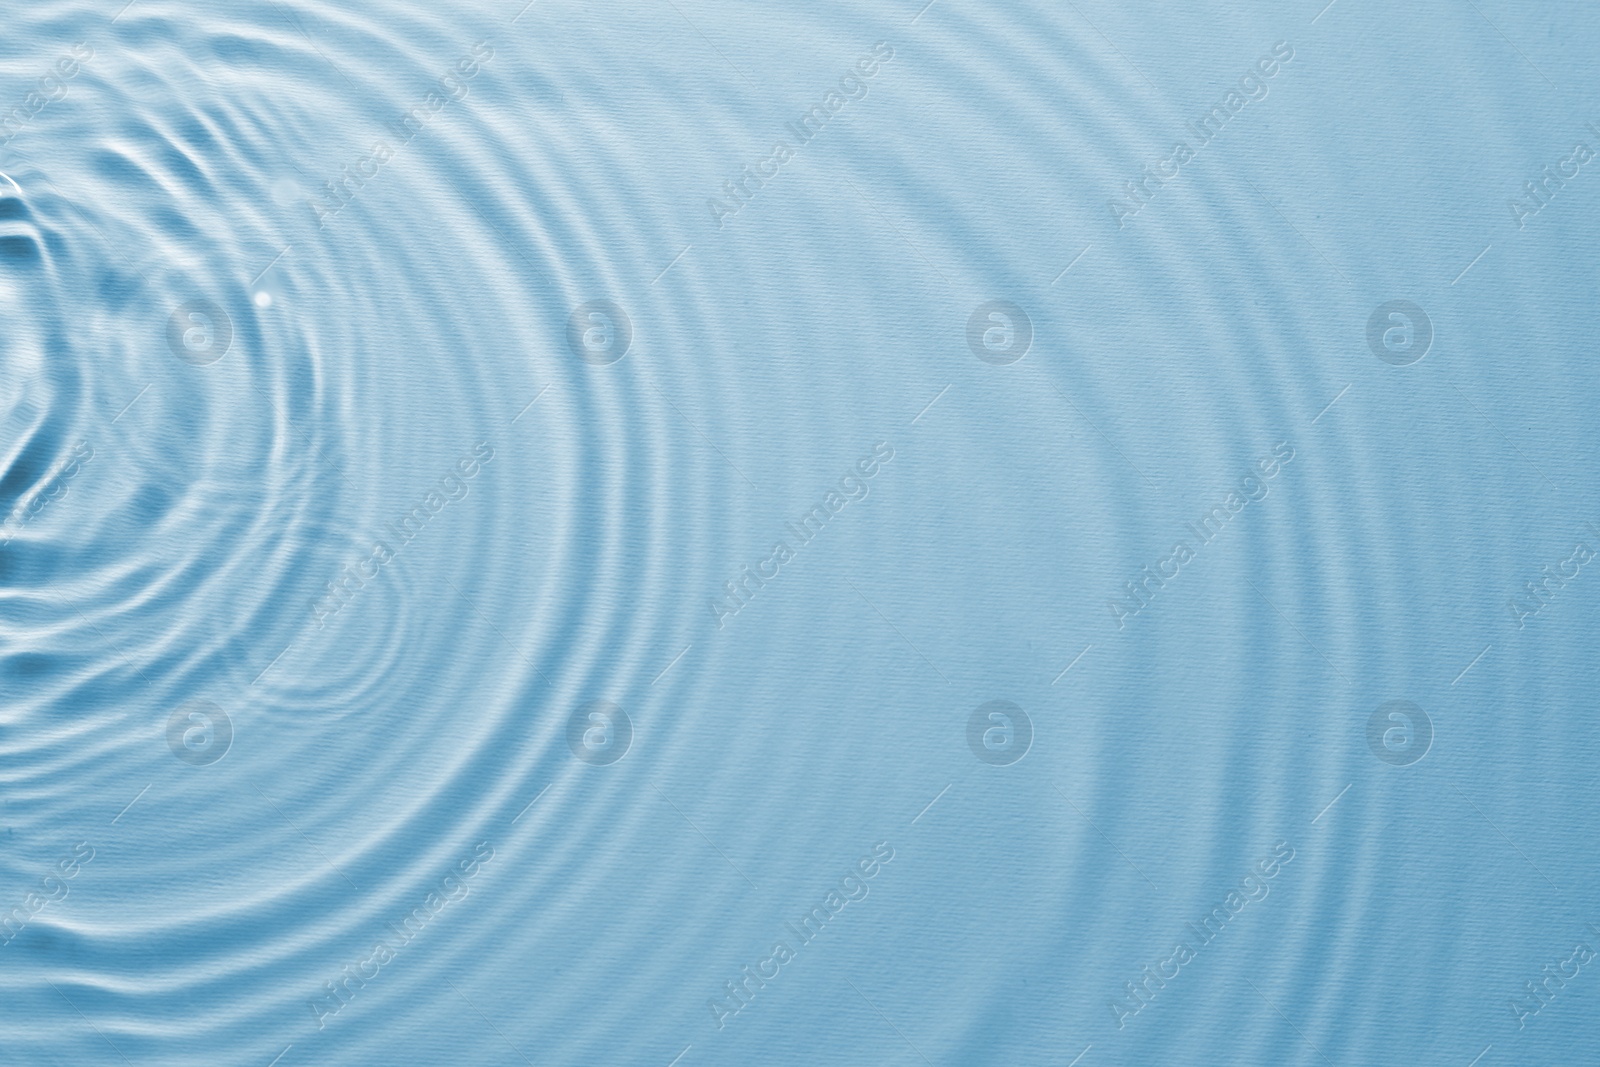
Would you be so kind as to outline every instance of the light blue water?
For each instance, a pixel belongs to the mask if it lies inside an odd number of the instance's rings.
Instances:
[[[0,1064],[1108,1065],[1590,1063],[1600,1056],[1597,651],[1600,599],[1596,338],[1600,176],[1600,18],[1582,3],[906,3],[769,7],[710,0],[305,3],[47,0],[0,13]]]

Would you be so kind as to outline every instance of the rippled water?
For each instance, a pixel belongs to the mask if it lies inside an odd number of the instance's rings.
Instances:
[[[1580,4],[973,4],[964,0],[774,9],[728,3],[242,4],[51,0],[0,15],[0,1001],[0,1062],[20,1064],[1308,1064],[1582,1062],[1600,1047],[1596,640],[1600,595],[1594,343],[1600,206],[1600,19]]]

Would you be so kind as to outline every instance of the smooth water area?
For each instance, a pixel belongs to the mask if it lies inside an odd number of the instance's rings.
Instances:
[[[1581,4],[972,2],[764,5],[707,0],[314,3],[42,0],[0,14],[0,1063],[200,1065],[1100,1065],[1584,1063],[1600,1055],[1600,757],[1597,245],[1600,235],[1600,14]]]

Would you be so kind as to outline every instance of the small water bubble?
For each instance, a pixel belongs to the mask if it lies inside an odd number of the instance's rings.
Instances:
[[[286,207],[292,206],[306,198],[305,190],[298,182],[291,178],[280,178],[272,183],[269,193],[276,204]]]

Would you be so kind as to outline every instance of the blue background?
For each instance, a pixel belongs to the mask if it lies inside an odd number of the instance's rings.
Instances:
[[[343,4],[56,1],[7,10],[0,55],[0,924],[0,1063],[210,1064],[1358,1064],[1579,1062],[1600,1055],[1600,960],[1530,993],[1580,943],[1600,951],[1595,628],[1600,619],[1600,531],[1594,349],[1600,201],[1600,139],[1600,16],[1579,2],[991,3],[766,6],[722,0]],[[1173,978],[1128,992],[1281,844],[1293,854]],[[1372,342],[1368,322],[1389,301],[1410,301],[1411,348]],[[727,988],[781,942],[794,954],[732,1013]],[[862,889],[804,946],[788,929],[842,884]],[[1227,497],[1280,444],[1293,453],[1234,510]],[[1203,148],[1190,126],[1221,102],[1230,118]],[[1145,178],[1182,141],[1195,151],[1174,176]],[[829,117],[804,144],[789,127],[819,104]],[[1217,506],[1229,517],[1205,544],[1188,529]],[[829,516],[809,541],[788,531],[815,505]],[[894,858],[842,883],[881,842]]]

